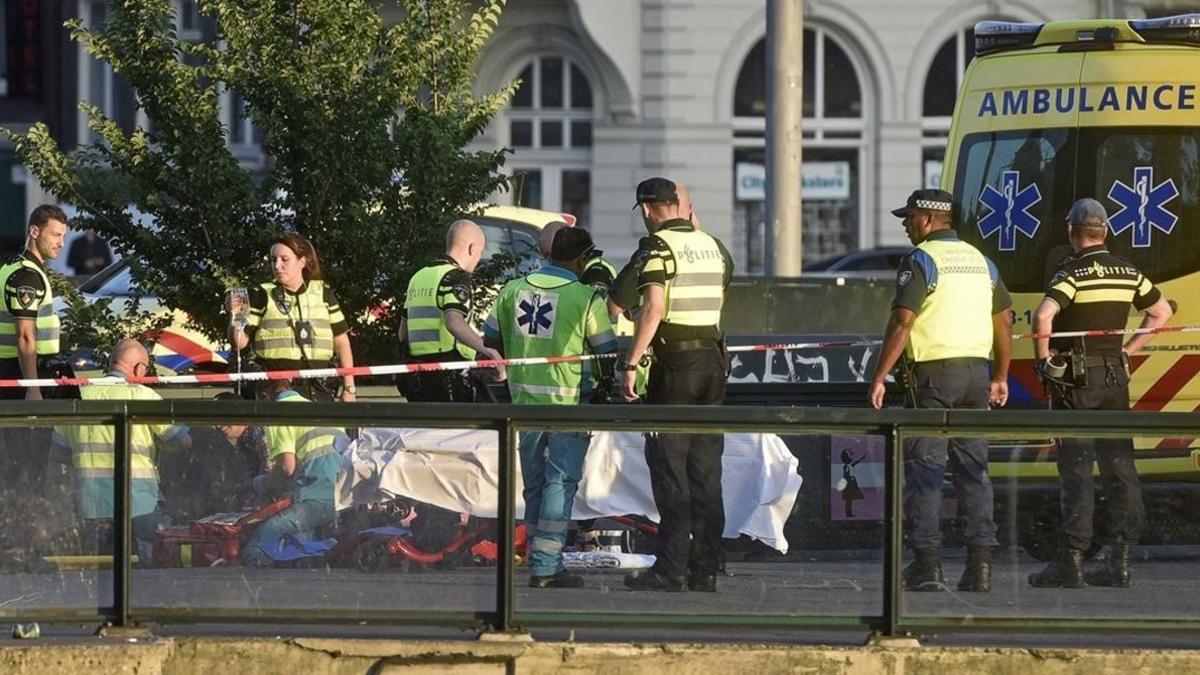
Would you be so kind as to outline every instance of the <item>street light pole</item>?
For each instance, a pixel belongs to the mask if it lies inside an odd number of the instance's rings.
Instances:
[[[803,0],[767,0],[767,6],[766,227],[768,273],[776,276],[797,277],[801,272],[802,247],[801,230],[801,183],[803,92]]]

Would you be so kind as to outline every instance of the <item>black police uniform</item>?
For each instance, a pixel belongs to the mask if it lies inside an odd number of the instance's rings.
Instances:
[[[1135,543],[1144,521],[1142,493],[1134,462],[1132,439],[1062,439],[1058,448],[1057,461],[1061,490],[1062,532],[1066,548],[1085,552],[1092,544],[1094,505],[1093,463],[1098,461],[1110,519],[1104,528],[1119,541]],[[1053,332],[1124,329],[1131,305],[1138,310],[1146,310],[1161,299],[1161,292],[1136,268],[1099,245],[1089,247],[1066,259],[1052,278],[1045,296],[1061,308],[1053,322]],[[1050,348],[1068,354],[1069,369],[1065,379],[1075,386],[1050,388],[1054,406],[1078,410],[1128,410],[1130,406],[1128,362],[1122,351],[1123,338],[1119,335],[1076,338],[1051,338]]]
[[[481,395],[470,379],[469,371],[433,371],[397,376],[398,390],[411,402],[477,402]],[[470,317],[474,299],[472,275],[461,268],[452,258],[444,257],[435,260],[432,265],[451,264],[455,266],[442,276],[437,291],[441,310],[457,310],[465,317]],[[457,350],[427,355],[415,356],[406,351],[405,358],[413,363],[432,363],[465,360]],[[487,386],[481,383],[480,388]]]
[[[660,518],[655,568],[660,573],[674,577],[705,578],[716,574],[720,563],[721,541],[725,520],[721,483],[724,438],[722,434],[679,434],[658,433],[648,435],[646,453],[653,493]],[[719,325],[697,326],[671,324],[669,313],[660,324],[652,343],[654,358],[647,385],[647,403],[666,405],[721,405],[724,399],[727,361]],[[652,284],[665,285],[670,278],[665,270],[675,269],[670,250],[658,237],[645,237],[633,259],[639,261],[638,288]],[[727,288],[733,274],[733,261],[725,247],[715,238],[724,260],[723,287]],[[694,231],[693,223],[684,219],[674,219],[663,224],[661,230]],[[654,271],[645,270],[646,262],[654,258],[662,259],[665,264]]]

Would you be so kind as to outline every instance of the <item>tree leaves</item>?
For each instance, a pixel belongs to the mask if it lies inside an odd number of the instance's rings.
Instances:
[[[391,358],[396,312],[411,274],[440,251],[446,226],[507,184],[498,172],[506,153],[466,151],[513,90],[474,96],[474,61],[498,24],[504,0],[485,0],[474,9],[458,0],[200,0],[207,38],[197,45],[181,41],[174,27],[174,5],[168,0],[125,0],[108,4],[109,16],[102,27],[69,23],[70,34],[130,86],[151,124],[130,134],[95,106],[83,105],[98,142],[66,155],[40,124],[24,135],[8,134],[22,160],[51,192],[80,209],[82,223],[94,227],[124,254],[137,257],[136,279],[166,306],[184,311],[210,336],[224,333],[223,294],[228,286],[256,284],[270,277],[262,261],[271,237],[283,230],[296,230],[313,240],[327,276],[352,322],[374,308],[377,319],[356,325],[355,347],[361,361]],[[260,169],[243,167],[229,145],[231,126],[243,124],[251,119],[268,160]],[[128,204],[154,219],[151,229],[132,222]],[[388,26],[381,11],[399,8],[402,19]],[[221,105],[235,94],[246,104],[242,112]]]

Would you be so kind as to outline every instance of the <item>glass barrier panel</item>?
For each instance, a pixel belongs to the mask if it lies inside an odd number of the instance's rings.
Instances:
[[[631,431],[530,431],[521,433],[522,501],[516,508],[521,525],[518,550],[525,553],[516,576],[517,622],[524,616],[552,622],[555,614],[610,614],[665,614],[715,618],[760,615],[835,617],[879,616],[881,611],[884,486],[884,441],[883,437],[755,434],[649,434]],[[541,505],[534,513],[527,509],[530,502]]]
[[[112,466],[112,425],[63,424],[52,427],[0,427],[0,616],[19,616],[22,611],[53,610],[70,614],[91,614],[113,605],[112,578],[114,480]]]
[[[151,557],[134,570],[133,605],[138,608],[232,611],[331,611],[343,617],[356,611],[470,612],[491,611],[495,608],[495,519],[497,510],[498,436],[494,431],[422,428],[335,428],[327,425],[293,426],[274,424],[261,426],[183,424],[188,442],[159,450],[157,468],[165,525],[153,533]]]
[[[986,442],[989,481],[975,481],[974,455],[957,450],[951,438],[944,479],[912,451],[933,438],[908,439],[905,468],[906,564],[912,565],[903,600],[904,618],[968,619],[977,622],[988,618],[1200,620],[1190,592],[1200,568],[1200,471],[1196,458],[1196,439],[1100,436],[1019,437],[1010,434],[967,442]],[[920,553],[921,545],[932,533],[942,537],[940,549],[941,581],[930,577],[928,552]],[[980,584],[980,553],[989,542],[990,593]],[[937,520],[919,520],[931,512]]]

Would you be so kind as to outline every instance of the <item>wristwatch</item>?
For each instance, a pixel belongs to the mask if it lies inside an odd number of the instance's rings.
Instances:
[[[343,392],[352,394],[356,394],[356,386],[351,385],[343,387]]]
[[[623,359],[617,360],[616,370],[624,372],[636,371],[637,365],[629,362]]]

